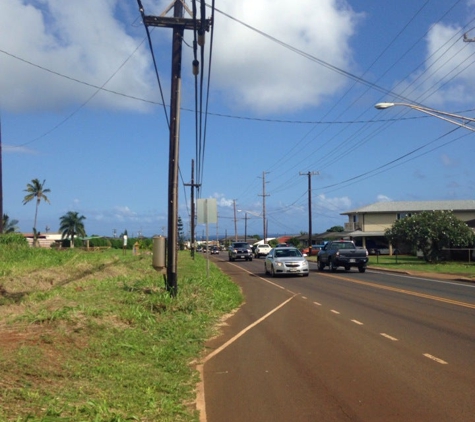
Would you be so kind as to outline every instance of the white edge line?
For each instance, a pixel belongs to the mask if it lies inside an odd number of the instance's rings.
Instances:
[[[398,341],[398,339],[389,335],[385,333],[380,333],[380,335],[390,340],[394,341]]]
[[[222,351],[255,326],[267,318],[285,305],[299,294],[295,294],[285,301],[262,317],[244,329],[221,346],[205,357],[202,361],[196,368],[200,375],[200,381],[197,386],[197,397],[196,401],[197,405],[197,409],[200,415],[200,422],[207,422],[206,409],[205,399],[204,378],[204,364]]]
[[[449,363],[441,359],[427,353],[422,356],[424,356],[432,360],[441,364],[447,364]]]

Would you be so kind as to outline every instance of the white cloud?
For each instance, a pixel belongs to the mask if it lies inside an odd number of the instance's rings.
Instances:
[[[119,13],[118,0],[83,0],[79,1],[45,0],[38,2],[27,2],[19,0],[0,1],[0,25],[4,34],[9,36],[0,38],[0,57],[2,69],[2,77],[0,81],[0,105],[9,111],[42,110],[57,110],[72,105],[82,104],[90,98],[97,90],[59,76],[58,73],[100,87],[113,76],[105,88],[136,96],[146,98],[149,91],[150,73],[150,54],[145,48],[133,53],[140,41],[128,35],[123,24],[116,19],[115,14]],[[142,103],[104,92],[100,92],[91,102],[91,105],[118,109],[144,107]],[[46,71],[40,67],[48,69],[57,74]],[[124,63],[132,54],[131,61]]]
[[[121,220],[126,219],[135,218],[137,215],[137,213],[132,211],[129,207],[125,206],[118,206],[114,207],[114,213],[115,217]]]
[[[332,211],[336,211],[341,212],[346,211],[351,208],[352,203],[350,198],[346,196],[345,197],[341,197],[327,198],[325,194],[321,194],[317,196],[317,203],[319,207]]]
[[[27,154],[31,154],[36,155],[38,151],[30,149],[24,146],[9,146],[11,145],[2,144],[2,152],[7,153]]]
[[[343,77],[291,51],[235,21],[217,13],[216,16],[213,73],[213,85],[217,85],[227,93],[227,100],[243,108],[249,108],[262,113],[296,110],[312,105],[318,105],[325,97],[338,91],[345,83]],[[348,69],[351,65],[351,52],[348,44],[355,29],[359,16],[351,10],[345,2],[332,0],[301,0],[297,3],[287,1],[261,0],[257,2],[253,0],[222,0],[219,5],[219,9],[266,34],[302,51],[340,68]]]
[[[440,158],[443,166],[446,167],[453,167],[457,165],[457,164],[449,155],[445,154],[441,154]]]
[[[0,82],[0,107],[10,111],[60,110],[70,106],[75,107],[88,102],[88,106],[119,109],[144,109],[145,103],[102,91],[96,94],[96,89],[77,82],[82,81],[99,87],[108,82],[104,88],[136,97],[159,101],[155,78],[152,71],[152,59],[146,42],[136,51],[145,38],[145,33],[136,4],[126,4],[118,0],[45,0],[40,1],[10,0],[0,2],[0,27],[7,36],[0,39],[0,56],[2,71]],[[346,82],[344,77],[283,47],[216,11],[214,30],[212,88],[220,90],[222,98],[232,107],[247,108],[263,113],[298,110],[308,106],[317,105],[343,87]],[[298,4],[281,0],[239,0],[222,0],[218,6],[220,10],[289,45],[340,68],[351,71],[352,55],[349,44],[361,15],[356,14],[344,0],[300,0]],[[158,15],[165,11],[170,1],[144,0],[145,14]],[[152,41],[157,53],[166,40],[167,52],[172,31],[161,29],[153,32]],[[185,38],[191,41],[191,31],[186,31]],[[184,55],[190,55],[190,49],[184,48]],[[62,77],[57,74],[69,76],[77,81]]]
[[[389,197],[385,195],[381,194],[380,194],[378,195],[377,196],[377,200],[375,201],[380,202],[389,202],[393,200]]]
[[[429,105],[436,108],[450,105],[457,106],[464,104],[472,104],[475,93],[475,83],[471,69],[473,62],[472,56],[473,48],[466,48],[467,44],[462,41],[462,27],[437,23],[430,28],[426,40],[426,59],[423,67],[409,77],[405,81],[398,84],[397,91],[407,98],[411,98],[418,102]]]
[[[215,193],[211,196],[217,200],[217,205],[221,207],[225,207],[228,208],[233,207],[234,203],[234,200],[230,199],[226,199],[224,194]]]

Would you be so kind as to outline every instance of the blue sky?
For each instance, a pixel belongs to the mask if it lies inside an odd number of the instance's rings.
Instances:
[[[312,179],[312,221],[315,234],[347,221],[340,213],[379,201],[473,199],[475,182],[475,142],[473,132],[401,106],[379,112],[373,105],[382,101],[414,102],[442,110],[473,117],[475,90],[475,43],[463,42],[463,33],[475,38],[475,1],[444,0],[383,2],[376,0],[302,0],[295,2],[276,0],[216,0],[207,125],[199,154],[196,148],[191,30],[186,33],[184,42],[180,156],[179,214],[189,231],[190,195],[191,161],[199,168],[200,198],[217,198],[219,224],[210,228],[210,234],[243,235],[246,211],[248,235],[262,234],[263,178],[265,174],[265,201],[269,234],[295,234],[308,231],[308,178],[300,173],[319,172]],[[22,205],[26,186],[32,179],[45,180],[50,204],[40,203],[37,229],[58,231],[60,217],[71,210],[84,215],[87,234],[111,235],[127,230],[130,235],[166,234],[168,178],[168,129],[145,32],[136,0],[0,0],[0,103],[3,156],[3,210],[10,218],[19,220],[20,231],[29,232],[33,228],[34,203]],[[150,33],[165,99],[169,103],[171,29],[155,28]],[[142,0],[146,15],[160,15],[171,1]],[[206,55],[207,64],[211,41],[208,33]],[[197,226],[198,239],[205,227]]]

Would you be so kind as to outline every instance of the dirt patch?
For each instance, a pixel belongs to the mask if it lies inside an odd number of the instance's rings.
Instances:
[[[29,294],[46,291],[73,283],[77,284],[76,290],[82,290],[87,288],[87,282],[91,280],[102,280],[124,274],[125,270],[123,266],[109,265],[104,265],[99,268],[79,264],[72,270],[65,271],[57,268],[39,270],[10,279],[3,279],[0,289],[0,298],[4,300],[0,307],[0,347],[1,353],[0,368],[12,359],[17,360],[20,353],[26,353],[25,360],[34,360],[41,357],[41,369],[46,372],[50,371],[55,372],[61,366],[65,359],[64,351],[73,348],[81,348],[86,346],[83,336],[77,335],[83,330],[81,314],[75,313],[74,321],[32,321],[25,317],[28,322],[12,322],[23,316],[36,313],[39,306],[52,313],[65,307],[76,305],[59,296],[53,297],[38,305],[27,300]],[[17,381],[14,372],[10,372],[8,368],[3,368],[0,386],[15,385]],[[26,356],[33,348],[35,356]]]

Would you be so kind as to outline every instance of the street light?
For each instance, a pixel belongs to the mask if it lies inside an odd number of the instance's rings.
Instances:
[[[410,108],[432,116],[456,125],[467,129],[475,133],[475,128],[474,128],[454,119],[469,122],[475,122],[475,118],[472,118],[459,115],[438,110],[422,106],[406,103],[398,103],[383,102],[375,104],[374,108],[381,110],[386,109],[395,106],[401,106]]]

